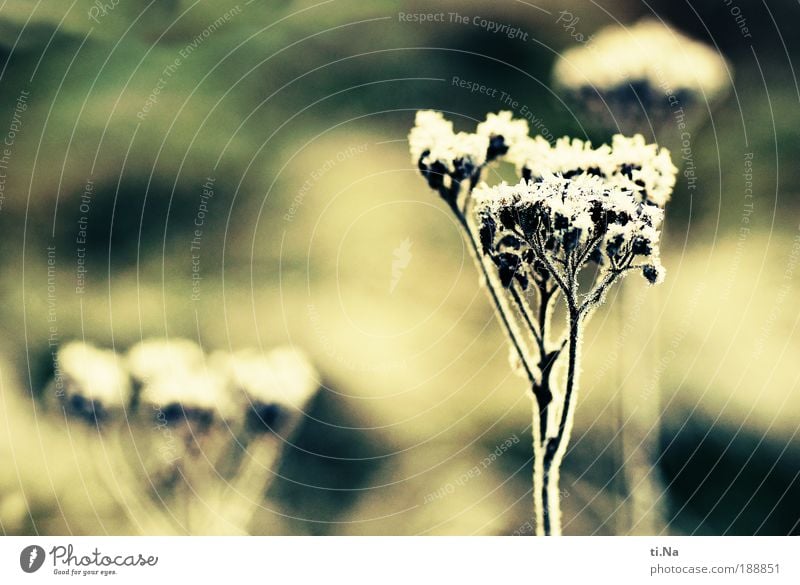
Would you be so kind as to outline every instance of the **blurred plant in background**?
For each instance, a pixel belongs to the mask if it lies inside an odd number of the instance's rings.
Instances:
[[[293,348],[279,347],[265,354],[250,349],[231,353],[216,351],[208,357],[198,345],[185,339],[149,339],[134,345],[125,356],[81,342],[71,342],[59,349],[56,374],[44,396],[52,416],[82,421],[73,435],[88,452],[109,492],[144,534],[244,534],[273,477],[285,444],[289,444],[320,384],[317,373],[304,354]]]
[[[724,97],[731,85],[731,72],[729,64],[717,51],[653,19],[646,19],[630,26],[611,25],[596,33],[584,44],[565,51],[556,62],[553,75],[558,88],[590,122],[610,130],[660,136],[665,126],[672,121],[676,108],[696,121],[705,119],[712,105]]]

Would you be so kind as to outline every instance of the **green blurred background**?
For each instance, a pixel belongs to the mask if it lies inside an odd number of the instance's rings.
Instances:
[[[733,91],[691,135],[698,187],[691,192],[682,174],[669,207],[664,255],[667,283],[649,295],[645,311],[626,312],[643,287],[633,283],[591,322],[585,345],[582,396],[562,479],[565,534],[634,534],[621,477],[620,387],[632,388],[628,401],[648,401],[659,386],[653,477],[659,477],[655,531],[674,534],[787,534],[800,532],[800,410],[797,253],[791,247],[800,233],[799,92],[794,66],[800,47],[791,27],[800,16],[796,2],[739,3],[751,36],[745,38],[725,1],[455,2],[134,1],[7,1],[0,9],[0,134],[7,128],[0,226],[1,256],[0,520],[5,534],[137,533],[94,477],[86,454],[72,445],[64,421],[44,416],[34,405],[53,369],[48,338],[60,343],[79,337],[121,351],[144,337],[187,336],[210,350],[293,343],[309,351],[325,382],[251,527],[256,534],[510,534],[524,532],[531,519],[530,401],[523,382],[508,372],[507,348],[456,226],[409,160],[405,138],[417,108],[443,109],[465,131],[502,102],[452,86],[453,75],[497,88],[527,107],[551,134],[609,139],[560,98],[549,75],[559,52],[576,44],[558,16],[566,9],[579,19],[574,30],[587,36],[603,26],[655,15],[685,33],[717,46],[735,71]],[[211,177],[214,187],[200,235],[200,286],[193,290],[191,247],[203,186]],[[475,16],[520,27],[528,38],[510,39],[472,24]],[[79,218],[86,215],[86,287],[77,293]],[[513,445],[477,475],[462,478],[508,438]],[[745,159],[752,152],[753,211],[745,214]],[[56,288],[48,299],[47,246],[56,246]],[[401,22],[400,13],[444,13],[445,22]],[[677,142],[676,128],[666,127],[654,138],[670,147]],[[94,189],[88,209],[80,208],[88,180]],[[449,22],[450,11],[470,18],[467,25]]]

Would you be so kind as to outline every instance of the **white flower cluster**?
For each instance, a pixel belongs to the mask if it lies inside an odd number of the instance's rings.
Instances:
[[[476,184],[485,165],[506,154],[528,138],[528,125],[526,121],[514,119],[509,111],[488,114],[486,120],[478,124],[475,133],[461,132],[455,134],[452,122],[446,120],[440,112],[426,110],[417,112],[414,125],[409,134],[408,140],[412,160],[418,167],[432,189],[437,190],[447,200],[454,201],[462,183],[468,183],[471,189]]]
[[[637,268],[652,285],[663,281],[664,271],[659,258],[659,227],[663,218],[663,209],[643,203],[628,191],[610,185],[599,177],[580,175],[570,179],[550,174],[538,182],[522,180],[516,185],[480,186],[475,190],[476,210],[480,228],[480,240],[483,251],[496,265],[502,285],[508,288],[515,280],[525,289],[531,279],[541,281],[553,276],[562,284],[575,278],[580,269],[589,262],[600,264],[606,272],[620,273]]]
[[[133,412],[139,404],[145,407],[146,416],[152,416],[156,410],[167,424],[177,424],[185,420],[198,424],[200,429],[211,424],[216,419],[232,420],[243,416],[245,421],[251,420],[252,414],[267,409],[280,415],[282,421],[296,418],[295,414],[305,407],[319,387],[318,374],[306,356],[297,349],[284,347],[262,354],[254,350],[243,350],[232,353],[215,352],[209,358],[198,344],[186,339],[149,339],[134,345],[124,356],[83,343],[74,342],[66,345],[58,351],[59,368],[65,383],[64,401],[71,413],[90,420],[105,420],[111,411],[127,407]],[[267,430],[276,430],[272,424]]]
[[[613,137],[612,144],[593,148],[591,142],[561,137],[554,146],[540,136],[520,141],[507,155],[508,160],[514,163],[522,178],[537,181],[548,175],[554,174],[569,178],[581,175],[595,176],[604,179],[607,185],[635,193],[639,199],[663,207],[668,201],[675,186],[677,169],[673,164],[668,150],[655,144],[647,144],[641,134],[628,138],[618,134]]]
[[[643,136],[615,136],[611,144],[595,148],[588,142],[563,138],[553,145],[540,136],[529,139],[527,122],[514,120],[510,112],[491,113],[475,130],[487,149],[481,165],[465,170],[463,153],[469,149],[449,146],[460,140],[474,147],[477,141],[454,138],[452,125],[440,114],[428,111],[418,113],[415,127],[408,136],[413,158],[430,187],[438,191],[457,217],[510,344],[510,366],[528,380],[535,403],[533,415],[534,463],[534,508],[538,534],[560,534],[558,499],[550,497],[557,487],[558,472],[571,431],[578,377],[582,324],[603,301],[609,288],[631,270],[639,271],[651,285],[663,282],[665,271],[660,261],[660,232],[665,206],[674,187],[676,171],[667,150],[645,142]],[[479,185],[484,166],[502,158],[514,163],[522,178],[518,184]],[[552,345],[551,321],[560,298],[564,304],[568,325],[561,340]],[[559,387],[557,363],[563,350],[568,354],[563,387]],[[593,263],[593,280],[589,285],[580,272]],[[463,181],[469,177],[467,194],[459,200]],[[482,159],[473,155],[469,164]]]
[[[113,411],[121,408],[131,397],[131,385],[122,361],[114,351],[99,349],[89,344],[81,342],[70,342],[60,348],[57,354],[58,367],[64,383],[63,402],[65,407],[70,414],[91,421],[103,422]]]
[[[629,27],[609,26],[594,35],[588,44],[564,51],[555,68],[555,80],[560,86],[577,91],[587,88],[603,94],[622,87],[637,86],[643,90],[650,89],[653,94],[664,95],[664,87],[687,99],[694,94],[710,100],[724,92],[728,88],[730,81],[726,60],[717,52],[703,43],[696,41],[657,21],[647,19]]]
[[[477,176],[485,163],[490,141],[487,136],[464,132],[454,133],[452,122],[445,120],[441,113],[433,111],[419,111],[416,115],[415,125],[410,132],[408,140],[413,162],[418,166],[433,189],[450,189],[467,179]]]
[[[501,111],[496,114],[492,113],[487,114],[486,120],[477,126],[477,134],[486,137],[489,141],[487,159],[492,160],[509,152],[528,139],[529,126],[526,120],[513,118],[512,111]]]
[[[528,123],[524,120],[514,119],[510,111],[488,114],[486,120],[478,125],[476,134],[454,133],[452,123],[446,120],[440,112],[421,111],[416,114],[416,123],[409,136],[411,156],[432,189],[437,189],[445,199],[450,200],[459,194],[451,189],[469,178],[471,189],[478,182],[483,167],[490,162],[503,158],[516,165],[519,175],[525,179],[537,181],[550,174],[559,175],[568,178],[584,174],[600,177],[610,186],[627,190],[637,195],[640,200],[664,207],[668,201],[675,185],[677,169],[673,164],[669,150],[654,144],[648,144],[640,133],[628,138],[618,134],[613,137],[611,145],[602,145],[596,148],[588,141],[563,137],[552,144],[540,136],[528,138]]]

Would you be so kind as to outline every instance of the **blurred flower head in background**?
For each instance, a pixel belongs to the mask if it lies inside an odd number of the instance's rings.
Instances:
[[[566,50],[556,61],[553,75],[555,84],[583,116],[589,126],[599,125],[609,129],[622,129],[624,133],[658,131],[669,119],[674,110],[688,109],[692,114],[692,122],[703,119],[708,107],[695,109],[692,105],[716,102],[726,94],[731,84],[731,67],[718,51],[654,19],[645,19],[631,26],[611,25],[599,31],[586,44]]]
[[[719,52],[654,19],[645,19],[631,26],[611,25],[594,34],[589,44],[566,50],[556,63],[554,73],[556,82],[566,89],[590,88],[602,95],[626,86],[645,87],[657,92],[659,88],[668,87],[686,96],[698,96],[710,101],[718,96],[729,87],[729,66]]]
[[[70,342],[58,350],[58,372],[63,382],[63,392],[57,392],[68,414],[90,422],[103,423],[112,415],[118,416],[131,396],[131,384],[122,360],[114,351],[99,349],[85,342]],[[58,379],[53,381],[58,384]]]
[[[228,385],[241,393],[240,399],[246,404],[245,424],[250,431],[284,433],[295,427],[320,384],[316,371],[306,356],[294,347],[275,348],[266,354],[250,349],[229,354],[218,352],[211,356],[212,364],[224,373]]]
[[[145,522],[151,532],[167,533],[197,530],[217,533],[244,532],[272,476],[292,433],[301,425],[303,415],[320,386],[319,375],[306,354],[296,347],[278,347],[264,353],[249,348],[230,353],[217,350],[209,356],[192,340],[155,338],[138,342],[123,355],[82,342],[69,342],[58,350],[58,368],[43,399],[58,395],[68,418],[55,417],[54,424],[61,425],[74,419],[102,426],[106,433],[81,435],[82,444],[107,487],[136,523]],[[222,492],[231,484],[242,497],[218,498],[214,495]],[[182,523],[174,527],[175,510],[186,512]],[[198,516],[208,516],[208,507],[217,507],[210,520],[198,523]]]

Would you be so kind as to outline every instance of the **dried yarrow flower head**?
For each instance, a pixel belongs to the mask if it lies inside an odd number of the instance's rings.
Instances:
[[[229,391],[238,397],[242,421],[235,448],[228,453],[227,461],[234,469],[227,489],[222,495],[222,510],[219,516],[227,523],[246,528],[270,484],[277,476],[278,462],[308,407],[320,386],[319,376],[307,356],[300,350],[289,346],[277,348],[265,353],[254,349],[241,350],[232,353],[216,351],[211,357],[212,366],[224,374]],[[211,533],[217,531],[212,520]]]
[[[128,374],[124,367],[124,363],[113,351],[100,349],[84,342],[70,342],[59,349],[57,356],[58,365],[64,384],[63,394],[60,398],[67,413],[92,423],[104,423],[116,412],[121,411],[130,397],[131,389]]]
[[[611,114],[614,118],[605,122],[623,124],[632,118],[646,117],[659,123],[668,115],[672,98],[672,105],[686,106],[700,102],[711,102],[725,94],[731,84],[730,69],[727,62],[719,53],[703,43],[694,40],[658,21],[647,19],[629,27],[612,25],[593,35],[588,43],[565,51],[557,62],[554,71],[555,82],[571,95],[577,105],[601,116]]]
[[[224,371],[229,385],[241,392],[245,407],[245,424],[248,431],[258,433],[262,432],[287,433],[293,429],[319,387],[319,376],[307,356],[299,350],[291,347],[280,347],[265,354],[252,349],[239,351],[231,354],[216,354],[212,357],[216,367]]]
[[[669,150],[654,144],[647,144],[641,134],[630,137],[615,134],[611,144],[594,148],[590,142],[566,137],[558,139],[554,145],[540,137],[522,140],[508,155],[508,160],[514,163],[520,176],[526,180],[540,181],[547,175],[557,175],[567,178],[585,175],[598,177],[610,186],[617,186],[632,193],[641,201],[664,207],[668,201],[674,188],[677,169],[672,162]]]
[[[663,216],[662,209],[643,202],[631,192],[609,184],[601,178],[589,175],[578,175],[570,179],[551,175],[536,182],[523,180],[516,185],[480,186],[475,190],[476,214],[479,219],[482,250],[496,266],[502,285],[507,288],[515,281],[525,290],[530,283],[554,279],[568,296],[573,293],[573,283],[583,266],[591,263],[601,266],[599,283],[604,273],[620,275],[636,268],[653,285],[663,280],[664,270],[659,258],[659,229]]]
[[[534,402],[534,506],[538,534],[560,534],[559,469],[572,428],[580,368],[579,357],[583,326],[596,307],[603,302],[610,287],[631,271],[638,271],[651,285],[663,281],[665,272],[660,260],[660,226],[663,220],[663,210],[630,191],[611,184],[604,177],[583,173],[570,178],[545,174],[537,181],[523,179],[516,185],[480,186],[473,192],[481,252],[493,265],[500,285],[513,302],[509,321],[518,315],[527,328],[527,336],[518,328],[509,328],[510,336],[521,369],[531,379]],[[567,324],[565,337],[553,346],[550,341],[550,317],[554,298],[564,300]],[[553,376],[554,367],[565,348],[568,356],[563,386]],[[593,278],[589,288],[580,276],[586,267]],[[538,307],[531,306],[529,290],[535,291]]]
[[[504,155],[519,142],[527,137],[528,126],[526,121],[513,119],[510,112],[500,112],[496,114],[489,114],[484,122],[478,124],[476,133],[454,132],[452,122],[447,121],[440,112],[425,110],[417,112],[414,126],[409,135],[409,145],[413,163],[417,166],[430,187],[438,192],[451,206],[455,205],[463,186],[471,189],[477,184],[486,165]]]
[[[490,162],[501,156],[506,155],[510,149],[516,148],[518,144],[528,139],[529,126],[525,119],[514,119],[511,111],[502,111],[497,113],[488,113],[485,121],[478,124],[477,129],[477,135],[488,137],[489,143],[486,159]]]

